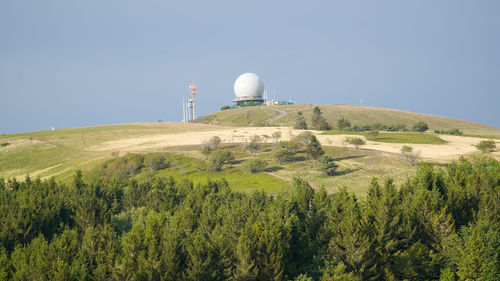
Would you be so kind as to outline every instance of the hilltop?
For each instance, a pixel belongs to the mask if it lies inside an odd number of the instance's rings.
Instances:
[[[377,138],[371,139],[364,132],[320,131],[309,131],[317,136],[327,154],[333,155],[339,164],[340,173],[334,177],[325,177],[318,172],[314,161],[306,159],[304,152],[300,152],[294,160],[279,166],[272,155],[275,140],[271,136],[277,131],[281,132],[281,140],[289,140],[303,132],[289,127],[250,127],[257,120],[266,121],[268,125],[291,125],[296,111],[302,110],[308,119],[313,106],[286,106],[244,108],[219,112],[199,118],[198,122],[210,119],[213,124],[160,122],[108,125],[62,129],[0,136],[0,178],[15,178],[22,179],[26,176],[46,178],[54,176],[63,181],[71,180],[75,170],[91,171],[130,153],[148,154],[153,153],[165,153],[172,161],[172,167],[158,173],[177,178],[188,178],[198,183],[211,179],[226,178],[232,187],[249,190],[260,186],[271,192],[279,190],[296,176],[300,176],[316,187],[326,186],[328,192],[334,192],[338,186],[347,186],[358,194],[363,194],[372,177],[393,177],[398,184],[416,171],[416,166],[412,166],[401,159],[399,153],[403,145],[408,144],[418,151],[422,160],[441,163],[478,153],[474,145],[480,142],[481,138],[475,137],[406,132],[393,133],[381,132]],[[425,121],[433,128],[445,129],[458,128],[469,134],[499,135],[496,128],[465,121],[393,110],[334,105],[321,107],[326,118],[333,123],[338,116],[347,116],[355,124],[365,124],[372,120],[381,122],[407,122],[408,126],[417,121]],[[211,173],[201,148],[215,135],[221,138],[223,149],[237,156],[236,164],[224,168],[222,172]],[[254,157],[262,158],[270,164],[266,173],[248,175],[238,163]],[[261,150],[258,154],[245,152],[244,145],[255,135],[260,136]],[[345,144],[345,138],[355,134],[367,139],[365,144],[360,150]],[[499,159],[500,152],[494,151],[490,155]]]
[[[404,124],[409,128],[419,121],[422,121],[428,124],[430,131],[435,130],[449,130],[458,129],[467,135],[487,136],[500,137],[500,129],[490,126],[478,123],[456,119],[399,110],[360,106],[350,105],[318,105],[327,121],[332,125],[336,124],[337,120],[341,117],[345,117],[349,119],[353,125],[364,126],[362,125],[385,124]],[[294,126],[296,112],[301,111],[304,115],[306,120],[310,120],[315,105],[274,105],[272,106],[260,106],[239,108],[219,111],[196,119],[194,122],[227,126]]]

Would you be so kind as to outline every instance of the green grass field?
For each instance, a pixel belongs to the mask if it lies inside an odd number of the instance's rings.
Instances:
[[[380,132],[374,139],[369,132],[339,131],[341,130],[331,130],[321,133],[327,135],[360,135],[364,136],[369,140],[378,142],[393,143],[423,144],[442,144],[447,143],[435,134],[420,133],[408,132]]]
[[[315,188],[325,188],[328,193],[335,193],[339,187],[345,186],[349,190],[361,197],[365,196],[365,191],[374,176],[382,180],[391,176],[397,184],[404,182],[408,177],[416,172],[417,167],[410,165],[397,155],[371,150],[345,148],[341,147],[324,147],[325,153],[335,158],[338,162],[339,167],[338,174],[334,176],[326,176],[317,171],[317,165],[315,161],[306,159],[304,151],[300,151],[294,156],[294,160],[287,162],[281,165],[272,158],[272,152],[273,144],[261,144],[260,152],[254,154],[243,151],[243,145],[232,145],[224,145],[222,149],[231,151],[239,161],[243,161],[249,158],[257,157],[264,160],[268,163],[267,174],[261,173],[253,175],[262,181],[266,181],[267,176],[271,177],[275,176],[290,181],[297,177],[301,177],[308,181]],[[228,168],[214,178],[225,177],[231,183],[247,185],[247,179],[241,176],[242,172],[236,163],[233,167]],[[190,168],[183,169],[183,174],[196,181],[199,176],[204,181],[208,175],[203,171],[196,171],[197,164],[192,164]],[[184,155],[189,155],[199,161],[204,159],[200,152],[200,148],[191,147],[183,151]],[[279,190],[278,186],[270,182],[268,191]],[[178,176],[177,172],[169,171]],[[227,177],[226,174],[234,174]]]
[[[242,191],[261,190],[272,193],[284,190],[290,186],[288,182],[265,173],[260,173],[252,174],[244,171],[237,165],[225,165],[221,172],[210,172],[208,169],[208,164],[204,159],[189,157],[179,154],[172,156],[172,167],[156,172],[159,175],[167,177],[172,176],[175,180],[188,179],[193,182],[194,186],[200,183],[205,183],[209,180],[226,179],[231,188]],[[200,149],[196,149],[195,152]]]

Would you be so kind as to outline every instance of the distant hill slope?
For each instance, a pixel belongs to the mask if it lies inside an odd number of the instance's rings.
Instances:
[[[350,105],[319,105],[323,115],[331,125],[335,126],[338,119],[343,116],[349,119],[353,125],[394,124],[404,123],[409,129],[417,122],[422,121],[427,123],[431,130],[437,129],[443,130],[459,129],[465,133],[463,134],[500,137],[500,129],[490,126],[478,123],[443,117],[398,110]],[[314,105],[276,105],[274,106],[261,106],[241,108],[220,111],[215,113],[198,118],[194,122],[230,126],[257,126],[261,125],[272,126],[293,126],[296,114],[300,110],[304,115],[307,122],[310,122]]]

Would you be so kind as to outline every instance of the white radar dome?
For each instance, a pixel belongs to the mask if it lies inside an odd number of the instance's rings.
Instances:
[[[264,92],[264,85],[257,75],[253,73],[244,73],[237,78],[234,85],[234,90],[235,94],[238,98],[262,96]]]

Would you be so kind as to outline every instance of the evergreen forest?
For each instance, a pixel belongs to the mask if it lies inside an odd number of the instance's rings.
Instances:
[[[500,162],[492,159],[471,160],[462,159],[445,165],[420,164],[417,173],[400,186],[396,186],[391,179],[373,179],[364,198],[358,198],[343,187],[331,196],[324,189],[314,189],[302,179],[296,178],[288,190],[273,194],[262,191],[234,192],[224,179],[195,185],[188,180],[162,177],[152,173],[149,177],[137,178],[130,172],[134,167],[117,165],[115,160],[104,167],[84,173],[77,171],[70,182],[26,178],[22,181],[11,179],[0,179],[0,280],[500,280]]]

